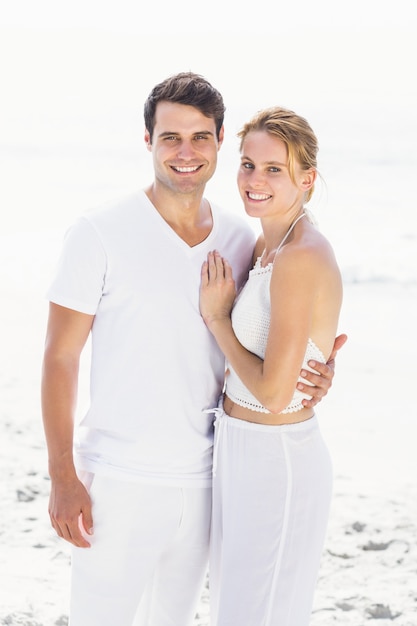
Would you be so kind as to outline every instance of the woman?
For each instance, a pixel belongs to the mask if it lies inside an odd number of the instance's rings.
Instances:
[[[308,369],[307,360],[326,362],[333,346],[342,299],[342,280],[331,246],[310,220],[304,206],[312,196],[317,175],[317,140],[307,121],[289,110],[276,107],[259,112],[240,132],[241,163],[238,175],[238,186],[247,214],[261,220],[262,232],[255,250],[255,263],[246,284],[235,301],[235,287],[230,266],[216,251],[210,253],[202,269],[200,308],[204,320],[226,357],[228,368],[224,395],[217,410],[214,468],[214,484],[210,581],[213,625],[221,626],[308,626],[328,518],[332,485],[331,461],[313,410],[302,405],[304,394],[296,390],[300,368]]]

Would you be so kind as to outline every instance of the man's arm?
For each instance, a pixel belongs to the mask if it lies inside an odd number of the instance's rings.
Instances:
[[[94,317],[51,303],[47,328],[42,375],[42,410],[44,427],[48,451],[51,486],[49,509],[51,523],[58,535],[78,547],[89,547],[89,543],[82,535],[79,524],[80,520],[87,534],[91,534],[93,522],[89,495],[77,476],[73,460],[73,439],[74,417],[77,399],[79,366],[81,353],[89,335]]]
[[[301,383],[297,383],[297,389],[305,392],[313,397],[309,400],[303,400],[303,405],[310,408],[314,407],[328,392],[332,384],[335,371],[335,360],[338,350],[340,350],[347,340],[347,334],[342,334],[335,338],[333,349],[326,364],[309,361],[309,365],[318,373],[314,373],[303,369],[300,375],[311,383],[313,387],[305,385]]]

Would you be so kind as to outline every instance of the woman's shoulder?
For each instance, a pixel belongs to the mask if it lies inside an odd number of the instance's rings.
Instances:
[[[305,227],[301,229],[296,237],[287,245],[283,247],[282,252],[286,252],[289,256],[296,255],[302,257],[310,258],[310,260],[319,262],[326,259],[330,255],[334,255],[333,248],[330,242],[324,234],[319,229],[315,224],[306,223]]]
[[[337,262],[333,248],[327,238],[319,231],[317,227],[312,225],[304,229],[290,242],[279,251],[279,263],[277,263],[278,257],[274,263],[274,273],[287,272],[292,272],[302,274],[307,277],[313,275],[326,277],[329,273],[339,271]]]

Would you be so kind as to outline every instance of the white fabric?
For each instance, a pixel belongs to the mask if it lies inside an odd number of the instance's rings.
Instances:
[[[58,271],[47,296],[54,303],[95,316],[92,333],[91,404],[78,429],[77,462],[79,469],[116,477],[123,475],[126,479],[184,486],[209,486],[211,481],[212,443],[213,433],[211,418],[203,411],[215,405],[224,381],[224,358],[199,314],[199,290],[201,266],[210,250],[217,249],[231,262],[238,285],[248,276],[255,236],[243,219],[212,205],[213,228],[206,240],[194,247],[188,246],[165,222],[142,190],[119,202],[85,214],[68,232]]]
[[[259,259],[249,274],[249,279],[236,300],[232,313],[232,322],[234,331],[241,344],[249,351],[264,359],[270,325],[270,286],[273,264],[261,267]],[[232,366],[228,363],[229,375],[226,382],[226,392],[229,398],[238,405],[264,413],[270,413],[253,395],[246,387],[236,374]],[[302,367],[307,370],[312,371],[307,362],[312,359],[321,362],[325,362],[325,357],[321,351],[310,338],[307,344],[306,351]],[[303,409],[302,400],[312,397],[296,389],[290,403],[281,413],[289,413]],[[306,384],[310,384],[300,376],[299,380]]]
[[[83,477],[93,483],[89,488],[93,503],[94,535],[88,538],[92,545],[89,549],[72,548],[72,584],[70,626],[188,626],[192,624],[207,566],[211,507],[211,489],[186,489],[121,481],[98,475]]]
[[[314,592],[326,530],[332,490],[332,468],[327,448],[322,439],[316,417],[294,424],[271,426],[258,424],[228,417],[220,407],[217,412],[215,443],[216,472],[213,478],[213,504],[210,561],[211,626],[308,626]]]

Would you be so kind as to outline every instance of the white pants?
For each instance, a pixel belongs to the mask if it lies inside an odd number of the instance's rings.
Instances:
[[[90,491],[93,503],[94,534],[91,548],[74,548],[72,555],[72,578],[70,626],[188,626],[193,621],[207,567],[211,509],[211,488],[180,488],[131,483],[94,475]]]
[[[216,426],[213,490],[213,508],[210,564],[211,626],[308,626],[326,530],[332,490],[332,471],[330,458],[315,417],[301,423],[278,426],[260,425],[229,417],[218,408]]]

